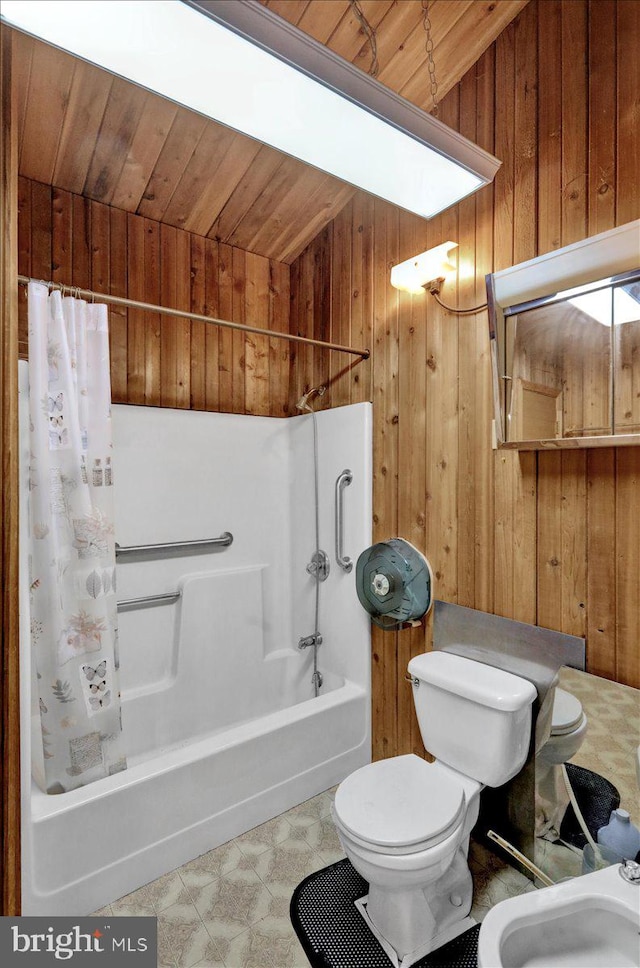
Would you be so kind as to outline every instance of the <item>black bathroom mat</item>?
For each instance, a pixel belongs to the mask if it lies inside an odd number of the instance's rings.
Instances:
[[[620,795],[615,786],[602,776],[587,769],[567,762],[566,769],[575,797],[588,829],[594,839],[596,839],[598,830],[609,822],[611,812],[620,806]],[[587,842],[578,822],[572,805],[570,803],[561,822],[560,839],[573,846],[582,849]]]
[[[290,907],[290,915],[293,926],[312,968],[390,968],[391,962],[354,905],[354,901],[368,893],[368,884],[345,859],[315,873],[303,880],[294,891]],[[416,962],[413,968],[477,968],[477,949],[480,926],[476,925],[457,938]]]

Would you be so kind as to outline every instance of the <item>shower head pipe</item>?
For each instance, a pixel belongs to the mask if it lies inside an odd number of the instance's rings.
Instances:
[[[303,395],[295,405],[295,409],[302,411],[305,410],[311,412],[312,408],[309,406],[308,401],[312,395],[323,396],[327,388],[325,385],[319,385],[321,386],[312,388]]]

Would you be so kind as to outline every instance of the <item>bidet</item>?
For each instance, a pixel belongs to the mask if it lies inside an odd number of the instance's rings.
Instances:
[[[621,876],[623,865],[617,865],[501,902],[489,912],[481,927],[478,950],[478,968],[605,968],[640,968],[640,878],[630,881]]]

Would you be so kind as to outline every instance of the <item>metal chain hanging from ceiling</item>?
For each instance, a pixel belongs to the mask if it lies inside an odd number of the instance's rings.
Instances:
[[[376,32],[369,22],[362,9],[358,0],[350,0],[351,6],[366,36],[371,48],[371,63],[368,72],[370,76],[376,77],[379,71],[379,65],[377,55],[377,45]]]
[[[429,14],[430,0],[422,0],[423,22],[424,29],[426,33],[425,48],[427,55],[427,65],[429,73],[431,94],[432,98],[432,114],[437,117],[438,113],[438,101],[437,96],[438,86],[436,77],[435,66],[433,55],[434,45],[431,32],[432,28]]]

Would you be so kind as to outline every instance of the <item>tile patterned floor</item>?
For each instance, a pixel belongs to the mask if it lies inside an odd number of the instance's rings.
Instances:
[[[638,794],[638,779],[636,775],[636,751],[640,743],[640,690],[569,668],[563,667],[560,676],[560,685],[580,699],[588,720],[587,730],[583,744],[572,762],[598,773],[611,781],[619,790],[621,797],[621,806],[628,810],[634,823],[640,827],[640,798]]]
[[[327,791],[173,871],[95,913],[102,916],[155,915],[158,919],[158,968],[310,968],[289,920],[289,900],[294,889],[304,877],[344,857],[329,813],[333,792]],[[479,921],[498,900],[534,889],[529,881],[482,846],[473,843],[469,858],[475,886],[473,916]]]

